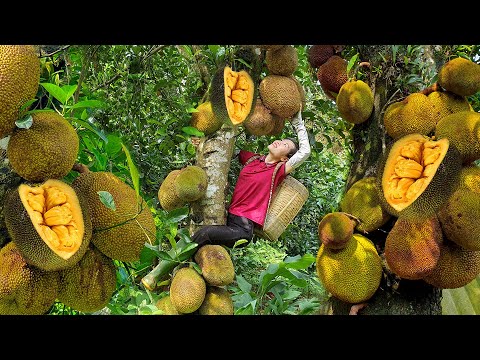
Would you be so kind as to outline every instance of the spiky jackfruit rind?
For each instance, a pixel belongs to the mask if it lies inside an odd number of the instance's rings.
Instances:
[[[304,111],[306,108],[306,95],[305,90],[303,86],[297,78],[293,75],[290,75],[292,76],[288,76],[293,80],[294,80],[297,86],[297,88],[299,92],[301,100],[302,108]]]
[[[369,85],[361,80],[351,80],[353,81],[348,81],[341,87],[336,99],[337,107],[342,118],[351,123],[356,124],[360,124],[368,120],[373,110],[374,102],[373,93]]]
[[[317,231],[320,244],[322,244],[326,247],[332,249],[341,249],[345,247],[348,241],[352,238],[356,224],[345,214],[341,212],[333,212],[325,215],[321,220],[318,225]]]
[[[285,76],[289,76],[293,74],[296,69],[298,65],[298,54],[296,48],[291,45],[286,45],[279,49],[273,50],[267,50],[265,57],[265,62],[268,70],[270,74],[280,75]]]
[[[13,189],[7,194],[4,207],[5,221],[9,235],[28,264],[39,268],[45,271],[54,271],[66,269],[75,265],[84,255],[88,248],[92,235],[92,222],[86,198],[79,192],[69,185],[60,180],[51,179],[41,184],[20,184],[17,188]],[[77,251],[72,255],[66,259],[60,256],[49,247],[39,234],[28,212],[23,203],[20,195],[23,188],[30,186],[33,187],[51,184],[70,194],[71,198],[69,202],[74,207],[78,209],[71,208],[72,212],[80,213],[83,218],[83,224],[78,223],[79,228],[83,227],[83,235],[81,244]]]
[[[110,259],[93,246],[91,245],[81,260],[75,266],[59,272],[60,280],[60,285],[57,299],[64,304],[78,311],[89,313],[95,312],[107,306],[116,288],[116,267],[112,259]]]
[[[467,166],[462,169],[460,173],[460,179],[458,187],[438,213],[438,217],[445,235],[449,240],[466,249],[476,251],[480,251],[480,223],[478,220],[480,216],[480,168],[475,166]]]
[[[7,149],[7,155],[13,170],[23,178],[29,181],[41,182],[50,179],[59,179],[67,175],[72,168],[77,158],[79,147],[79,138],[77,133],[73,126],[62,116],[55,112],[51,111],[32,114],[33,121],[32,126],[28,129],[19,128],[14,131],[10,138]]]
[[[195,165],[191,165],[184,168],[180,170],[174,181],[174,189],[176,196],[186,202],[190,202],[198,200],[202,198],[205,194],[207,189],[208,183],[208,177],[204,169],[200,167]]]
[[[204,301],[198,310],[200,315],[234,315],[234,307],[231,295],[228,290],[220,287],[212,286],[208,286]]]
[[[316,267],[317,275],[324,286],[335,297],[345,302],[352,303],[359,303],[369,300],[375,293],[379,287],[382,274],[382,267],[381,260],[374,245],[371,240],[359,234],[354,234],[344,249],[338,250],[328,249],[322,244],[319,249],[316,260]]]
[[[440,245],[443,241],[442,230],[436,216],[430,219],[419,221],[406,220],[401,218],[397,220],[387,236],[385,244],[385,259],[390,270],[401,278],[412,280],[418,280],[423,278],[429,274],[436,266],[440,255]]]
[[[269,75],[262,79],[259,85],[259,91],[261,99],[264,105],[274,114],[284,118],[291,118],[299,111],[302,103],[301,96],[295,81],[289,77],[277,75]]]
[[[461,96],[468,96],[473,95],[480,90],[480,65],[468,59],[458,57],[449,61],[443,65],[438,74],[438,83],[445,89]]]
[[[357,181],[348,189],[340,203],[341,210],[358,218],[360,221],[356,226],[356,230],[366,233],[376,230],[385,224],[391,217],[391,216],[382,206],[379,196],[375,177],[366,177]]]
[[[198,264],[202,271],[202,275],[208,285],[217,286],[225,286],[230,284],[233,282],[235,275],[234,265],[230,256],[226,249],[220,245],[214,245],[208,244],[203,246],[194,254],[194,261]]]
[[[347,82],[348,78],[347,73],[347,61],[338,55],[334,55],[329,57],[327,61],[319,67],[317,73],[317,77],[323,89],[329,92],[333,93],[338,94],[342,85]]]
[[[31,45],[0,45],[0,77],[1,81],[0,92],[0,139],[12,133],[15,128],[15,122],[21,118],[28,109],[20,110],[23,105],[36,96],[39,84],[40,76],[40,61],[37,55],[35,47]]]
[[[124,261],[135,261],[140,259],[140,254],[146,242],[152,244],[156,236],[156,225],[150,207],[141,196],[137,197],[136,191],[111,172],[88,172],[80,174],[71,185],[85,196],[89,208],[92,221],[93,233],[91,241],[102,253],[115,260]],[[107,191],[112,195],[116,210],[109,208],[102,203],[98,191]]]
[[[309,63],[311,67],[315,69],[319,67],[325,63],[329,58],[335,54],[335,48],[331,45],[313,45],[307,49],[307,58]]]
[[[166,295],[160,299],[156,302],[156,307],[163,312],[162,315],[179,315],[179,313],[172,303],[171,300],[170,295]]]
[[[433,216],[446,202],[455,189],[458,184],[459,179],[458,175],[461,168],[461,160],[460,155],[455,146],[448,142],[448,139],[444,139],[443,146],[448,150],[442,152],[443,158],[437,167],[434,175],[429,177],[430,181],[426,187],[414,201],[402,209],[397,209],[390,204],[384,192],[384,186],[387,182],[384,178],[386,173],[390,171],[395,164],[396,160],[396,154],[403,144],[413,141],[422,140],[431,141],[431,138],[418,134],[410,134],[401,138],[389,145],[386,151],[380,158],[378,164],[379,174],[376,178],[376,186],[382,206],[388,213],[396,217],[403,217],[406,219],[416,220],[427,219]]]
[[[435,129],[435,135],[439,138],[448,138],[451,143],[454,144],[460,153],[463,164],[468,164],[480,158],[480,113],[472,111],[463,111],[454,113],[445,117],[438,122]]]
[[[274,122],[274,126],[271,132],[266,135],[270,136],[276,136],[281,135],[285,127],[285,123],[286,121],[284,118],[274,114],[272,116],[272,121]]]
[[[434,91],[427,95],[427,96],[433,105],[434,109],[434,115],[437,123],[442,119],[447,116],[454,113],[462,111],[473,111],[471,106],[466,98],[447,91]]]
[[[0,251],[0,315],[42,315],[48,312],[48,311],[55,302],[58,292],[59,281],[58,272],[53,271],[49,272],[43,271],[35,267],[28,264],[16,246],[14,242],[8,242]]]
[[[158,198],[161,206],[164,210],[169,211],[179,208],[185,205],[186,202],[182,199],[178,197],[175,191],[175,180],[181,170],[177,169],[171,171],[163,181],[160,186],[158,193]]]
[[[248,133],[252,135],[259,136],[267,135],[274,130],[275,123],[272,118],[270,110],[265,107],[262,102],[261,99],[257,99],[253,113],[242,123]]]
[[[192,313],[199,309],[205,298],[206,292],[206,284],[204,279],[194,268],[184,267],[174,273],[170,288],[170,298],[173,305],[179,313],[185,314]]]
[[[198,111],[191,113],[191,120],[190,125],[207,135],[213,134],[215,132],[220,129],[223,124],[223,122],[216,117],[213,113],[211,102],[207,101],[199,105],[196,109]]]

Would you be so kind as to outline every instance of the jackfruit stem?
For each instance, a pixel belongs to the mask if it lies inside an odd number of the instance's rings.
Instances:
[[[72,170],[77,172],[81,174],[90,172],[89,168],[85,165],[80,163],[75,163],[72,168]]]
[[[431,93],[436,91],[440,91],[442,90],[438,84],[436,81],[435,83],[426,88],[419,92],[427,96]]]
[[[170,273],[178,263],[174,261],[164,260],[162,259],[156,267],[146,275],[142,278],[141,282],[144,286],[144,287],[150,291],[153,291],[156,287],[157,282],[164,279],[164,277]]]

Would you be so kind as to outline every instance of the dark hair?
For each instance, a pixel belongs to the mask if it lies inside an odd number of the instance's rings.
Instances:
[[[290,140],[294,144],[294,148],[290,150],[290,151],[287,155],[288,158],[290,158],[297,152],[299,147],[298,143],[295,139],[291,138],[285,138],[286,140]]]

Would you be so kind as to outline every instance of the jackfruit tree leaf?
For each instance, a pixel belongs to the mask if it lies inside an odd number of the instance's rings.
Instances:
[[[64,91],[64,92],[66,95],[65,99],[65,103],[72,97],[76,90],[78,86],[77,84],[73,85],[65,85],[60,88]]]
[[[253,286],[240,275],[236,275],[236,279],[238,287],[243,291],[243,292],[248,293],[251,291],[252,287]]]
[[[122,140],[118,137],[114,135],[110,134],[107,137],[108,141],[106,142],[105,149],[106,153],[111,157],[112,157],[118,153],[122,148]]]
[[[355,64],[357,60],[359,54],[357,52],[349,61],[347,67],[347,76],[350,77],[350,72],[353,67]]]
[[[220,48],[220,46],[218,45],[208,45],[209,50],[215,55],[216,55]]]
[[[51,83],[40,83],[45,89],[49,94],[59,101],[60,101],[61,104],[65,105],[67,99],[67,95],[63,89],[55,84]]]
[[[31,104],[32,105],[37,99],[35,98],[33,99],[31,99],[23,104],[20,108],[19,110],[20,112],[29,108]]]
[[[193,268],[201,275],[202,275],[202,271],[198,264],[194,263],[196,262],[191,262]]]
[[[193,107],[190,107],[186,109],[186,112],[189,113],[199,112],[197,109]]]
[[[198,244],[192,242],[181,249],[177,256],[179,261],[184,261],[191,257],[194,253],[195,252],[197,247],[198,247]]]
[[[33,118],[30,114],[19,120],[15,121],[16,126],[19,128],[26,129],[28,129],[32,126],[33,122]]]
[[[160,259],[170,261],[175,261],[167,252],[163,251],[158,251],[157,254]]]
[[[247,243],[248,243],[248,240],[244,239],[239,239],[241,240],[237,240],[234,245],[232,249],[233,249],[242,244]]]
[[[85,108],[100,108],[104,106],[104,102],[97,100],[83,100],[85,101],[80,101],[74,104],[73,106],[69,107],[70,109]]]
[[[177,223],[184,219],[188,216],[189,211],[188,207],[183,207],[181,208],[175,209],[169,212],[167,216],[168,220],[172,222]]]
[[[112,195],[107,191],[97,191],[97,193],[99,196],[101,202],[108,208],[114,211],[116,211],[116,208],[114,200]]]
[[[246,66],[250,69],[252,69],[252,66],[246,62],[242,59],[235,59],[235,61],[237,61],[245,65]]]
[[[99,130],[88,122],[77,118],[72,118],[71,121],[74,122],[83,127],[98,135],[104,142],[108,142],[108,140],[104,133],[103,132]]]
[[[188,135],[200,137],[203,137],[204,135],[205,134],[194,127],[188,126],[189,127],[184,127],[183,126],[182,131]]]
[[[139,174],[138,170],[133,161],[129,151],[126,146],[122,143],[122,148],[126,154],[128,166],[133,185],[136,192],[138,198],[140,196],[139,191]]]
[[[256,299],[254,300],[248,304],[240,308],[235,311],[235,315],[253,315],[255,311]]]

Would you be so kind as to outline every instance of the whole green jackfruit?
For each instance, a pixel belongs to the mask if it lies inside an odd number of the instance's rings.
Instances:
[[[43,271],[33,266],[28,265],[16,246],[14,242],[10,242],[0,249],[0,315],[41,315],[46,313],[55,302],[57,296],[59,283],[58,273],[53,271],[49,272]]]
[[[466,98],[447,91],[434,91],[427,95],[433,105],[434,109],[434,115],[437,123],[442,119],[447,116],[454,113],[462,111],[472,111],[471,105],[469,103]]]
[[[187,267],[183,267],[174,274],[170,287],[170,296],[171,302],[178,312],[183,314],[192,313],[200,308],[205,298],[206,292],[206,284],[204,279],[195,269]]]
[[[27,109],[20,111],[21,107],[36,96],[39,84],[40,76],[40,61],[36,53],[35,47],[31,45],[0,45],[0,139],[12,133],[15,128],[15,121],[19,120]]]
[[[265,60],[269,73],[272,74],[286,76],[292,75],[296,69],[298,65],[298,56],[296,48],[290,45],[286,45],[279,49],[266,51]]]
[[[158,198],[161,206],[164,210],[169,211],[182,207],[186,202],[177,195],[175,191],[175,180],[181,170],[177,169],[171,171],[166,177],[161,184],[158,191]]]
[[[68,174],[76,161],[79,149],[79,137],[74,128],[64,117],[57,113],[52,111],[32,114],[33,121],[32,126],[28,129],[15,129],[9,141],[7,149],[7,154],[13,170],[24,179],[31,181],[40,182],[49,179],[58,179],[62,178]]]
[[[112,259],[110,259],[93,246],[90,246],[82,259],[74,266],[70,268],[59,272],[60,280],[60,284],[58,296],[58,300],[75,310],[87,313],[91,313],[99,310],[105,307],[109,302],[116,288],[116,267]]]
[[[473,62],[474,61],[459,57],[451,60],[442,66],[438,74],[438,83],[445,89],[461,96],[468,96],[473,95],[480,90],[480,65]]]
[[[364,82],[360,80],[354,80],[352,81],[348,81],[341,87],[336,99],[337,107],[342,118],[351,123],[356,124],[360,124],[366,121],[370,116],[373,110],[374,100],[373,93],[368,85]]]
[[[271,113],[286,118],[291,118],[299,111],[302,103],[301,95],[294,80],[289,77],[277,75],[268,75],[259,83],[259,91],[262,102],[267,108],[271,110]]]
[[[203,246],[194,254],[194,261],[198,264],[202,271],[202,275],[207,284],[214,286],[223,286],[228,285],[233,282],[235,275],[234,266],[231,257],[224,247],[220,245],[214,245],[208,244]]]
[[[226,289],[219,287],[213,286],[209,286],[206,293],[205,298],[202,304],[199,309],[199,315],[234,315],[234,307],[231,295]]]
[[[318,237],[321,244],[330,249],[340,249],[344,248],[353,235],[356,223],[350,219],[351,218],[344,213],[340,212],[331,212],[333,213],[326,214],[318,224]]]
[[[202,132],[206,135],[210,135],[220,129],[223,124],[223,122],[214,115],[212,108],[211,102],[207,101],[199,105],[196,109],[198,111],[191,113],[191,126]]]
[[[71,185],[85,196],[92,220],[93,232],[91,242],[105,255],[115,260],[124,261],[134,261],[139,260],[141,252],[146,242],[153,244],[156,234],[156,227],[152,213],[148,205],[141,196],[137,196],[136,191],[111,172],[97,172],[85,171],[78,176]],[[112,195],[115,209],[109,208],[102,203],[99,192],[106,191]]]
[[[174,181],[174,186],[175,192],[178,198],[184,201],[189,202],[195,201],[201,199],[205,194],[207,189],[208,183],[208,178],[206,173],[204,169],[200,167],[195,165],[191,165],[184,168],[180,170]]]
[[[171,301],[171,299],[170,295],[168,295],[163,297],[157,301],[156,306],[159,310],[163,311],[163,315],[179,315],[179,313],[173,305]]]

